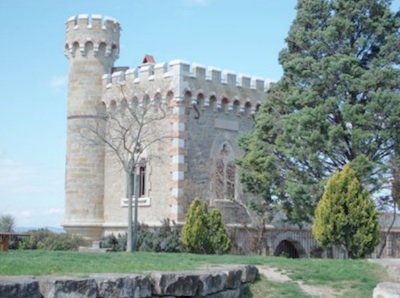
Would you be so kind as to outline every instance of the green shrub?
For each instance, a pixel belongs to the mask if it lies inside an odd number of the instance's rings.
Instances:
[[[196,198],[191,204],[186,217],[186,223],[183,227],[182,232],[182,242],[188,252],[195,253],[201,253],[210,254],[214,253],[209,237],[209,223],[207,209],[207,204],[200,202],[200,198]]]
[[[200,202],[200,198],[196,198],[191,204],[186,217],[186,223],[182,230],[182,242],[188,252],[194,253],[213,254],[217,253],[222,254],[228,252],[231,248],[231,241],[222,220],[220,211],[214,208],[209,214],[208,211],[207,204]]]
[[[213,209],[209,215],[209,219],[210,225],[209,223],[210,232],[209,230],[211,244],[215,253],[222,254],[230,251],[232,244],[231,240],[223,223],[221,213],[218,209]]]
[[[354,258],[363,258],[367,255],[373,252],[379,241],[379,235],[378,214],[375,208],[374,203],[369,194],[361,185],[354,172],[348,164],[342,170],[332,176],[328,181],[324,193],[315,210],[315,220],[312,229],[313,234],[318,243],[325,248],[332,247],[332,245],[340,245],[345,251],[347,256]]]
[[[172,222],[168,219],[164,219],[160,227],[152,229],[146,226],[142,226],[139,230],[138,239],[138,250],[141,251],[164,252],[180,252],[180,229],[176,226],[175,222]]]
[[[172,223],[169,219],[163,219],[161,227],[151,228],[144,224],[139,225],[138,229],[137,246],[139,251],[158,252],[180,252],[180,230],[173,221]],[[101,248],[109,248],[113,251],[126,251],[126,234],[115,236],[111,234],[104,237],[101,241]]]
[[[26,233],[30,235],[31,236],[24,237],[20,243],[19,248],[22,249],[38,249],[39,243],[45,239],[45,238],[49,237],[54,233],[47,229],[38,229],[36,230],[30,230]]]
[[[40,229],[36,230],[31,230],[26,233],[31,235],[28,237],[23,237],[18,248],[23,249],[30,249],[53,250],[78,250],[79,246],[83,246],[88,245],[87,241],[81,237],[73,234],[67,233],[62,233],[58,234],[51,231],[47,229]]]

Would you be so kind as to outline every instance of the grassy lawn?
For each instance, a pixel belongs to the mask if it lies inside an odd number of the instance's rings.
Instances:
[[[278,257],[218,255],[198,255],[182,253],[176,254],[138,252],[130,254],[126,253],[84,253],[72,251],[62,251],[18,250],[0,254],[0,275],[69,275],[86,276],[91,273],[145,273],[151,271],[180,271],[196,269],[208,264],[246,264],[275,267],[279,269],[292,278],[293,282],[277,282],[268,280],[268,277],[260,277],[259,281],[249,287],[251,292],[247,297],[311,297],[304,294],[300,289],[295,281],[301,281],[306,285],[327,286],[337,290],[345,297],[371,297],[373,288],[384,276],[384,270],[379,265],[370,263],[364,260],[299,259],[289,259]]]

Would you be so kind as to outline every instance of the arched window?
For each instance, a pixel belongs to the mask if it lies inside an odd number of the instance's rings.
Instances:
[[[227,143],[224,143],[221,148],[218,155],[215,160],[215,176],[213,180],[214,190],[215,195],[217,199],[226,199],[231,200],[235,199],[235,165],[232,161],[233,151]]]

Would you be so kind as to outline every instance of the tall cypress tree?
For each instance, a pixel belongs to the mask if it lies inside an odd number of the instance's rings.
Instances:
[[[242,181],[250,192],[262,194],[269,203],[275,204],[285,211],[289,222],[300,225],[312,219],[316,204],[321,196],[327,178],[349,162],[356,171],[362,182],[372,194],[382,189],[390,173],[390,161],[396,153],[394,149],[400,118],[400,57],[399,53],[400,37],[400,12],[391,12],[391,0],[298,0],[297,14],[286,39],[287,47],[280,52],[279,61],[283,68],[283,76],[269,91],[256,118],[256,125],[252,132],[242,136],[239,143],[245,154],[237,163],[242,167]]]

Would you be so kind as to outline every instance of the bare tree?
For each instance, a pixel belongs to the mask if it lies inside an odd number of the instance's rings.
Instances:
[[[14,217],[13,216],[9,214],[5,214],[5,215],[0,216],[0,232],[5,232],[7,233],[14,232],[16,222]]]
[[[90,119],[82,130],[82,136],[98,145],[104,144],[107,151],[111,153],[118,161],[126,175],[126,196],[128,199],[128,221],[127,252],[135,251],[137,247],[138,215],[138,204],[140,181],[140,170],[142,165],[147,163],[151,160],[159,157],[151,148],[154,144],[164,141],[170,137],[169,133],[164,133],[162,128],[163,120],[167,117],[166,108],[166,102],[159,97],[151,101],[147,95],[140,100],[132,100],[128,102],[124,90],[124,86],[121,86],[122,99],[119,103],[113,102],[107,107],[105,106],[98,111],[99,117]],[[134,222],[132,228],[132,212],[133,206],[132,197],[135,197],[134,212]]]

